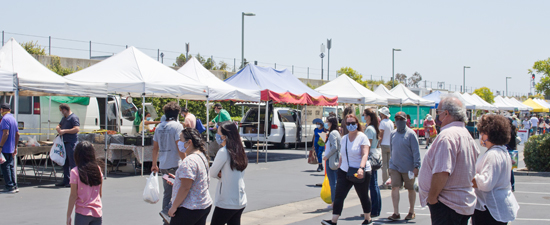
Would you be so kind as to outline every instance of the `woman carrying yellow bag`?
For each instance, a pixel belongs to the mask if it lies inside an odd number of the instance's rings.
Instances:
[[[323,182],[321,191],[320,196],[324,202],[328,204],[332,204],[332,200],[331,189],[329,182],[329,180],[325,172],[325,175],[324,182]]]

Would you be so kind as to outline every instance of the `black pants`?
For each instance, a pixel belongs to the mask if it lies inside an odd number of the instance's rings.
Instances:
[[[430,210],[432,225],[468,225],[468,221],[471,216],[469,214],[468,216],[459,214],[455,211],[444,204],[440,202],[435,203],[434,205],[428,204]]]
[[[241,223],[241,216],[244,210],[244,208],[235,210],[227,209],[216,207],[214,211],[210,225],[240,225]]]
[[[352,186],[354,187],[357,194],[360,199],[361,205],[362,205],[363,213],[370,213],[372,205],[371,206],[371,201],[368,195],[368,191],[371,174],[370,171],[364,173],[365,179],[364,183],[354,183],[346,179],[346,172],[338,168],[338,175],[336,187],[336,191],[333,209],[333,215],[341,215],[344,205],[344,201],[348,194]]]
[[[170,222],[171,225],[204,225],[206,224],[206,220],[211,210],[211,206],[208,207],[208,208],[200,210],[191,210],[183,207],[179,207],[176,212],[174,218],[173,216]]]
[[[509,223],[500,222],[495,220],[492,216],[487,208],[484,209],[486,209],[485,211],[481,211],[476,209],[473,216],[472,217],[472,224],[475,225],[504,225]]]
[[[63,182],[65,185],[69,185],[70,179],[69,181],[70,176],[70,172],[76,165],[74,158],[74,150],[76,143],[70,142],[64,142],[64,145],[66,153],[66,159],[63,168],[64,173],[63,174]]]

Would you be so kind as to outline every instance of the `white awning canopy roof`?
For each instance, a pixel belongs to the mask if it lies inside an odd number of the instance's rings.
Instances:
[[[533,101],[534,101],[540,105],[547,108],[550,108],[550,104],[547,102],[541,99],[538,99],[534,98]]]
[[[494,99],[494,101],[493,105],[499,109],[500,110],[514,110],[518,107],[507,102],[504,98],[500,96],[496,96]]]
[[[315,89],[317,91],[324,94],[338,96],[338,102],[341,103],[361,104],[376,105],[388,105],[388,101],[386,98],[379,95],[373,92],[357,82],[346,75],[342,74],[335,79]]]
[[[78,96],[105,96],[106,90],[105,85],[100,83],[93,79],[88,82],[83,82],[71,81],[53,72],[39,62],[22,47],[17,42],[13,37],[0,49],[0,68],[5,70],[12,71],[17,74],[18,82],[18,86],[20,90],[20,95],[55,95]]]
[[[248,101],[259,102],[261,97],[261,90],[256,90],[244,89],[236,87],[224,82],[217,77],[208,70],[194,57],[191,57],[177,72],[190,79],[192,79],[204,85],[207,85],[209,90],[208,97],[211,100],[225,100]]]
[[[526,111],[532,111],[533,109],[533,108],[529,106],[524,104],[520,101],[514,98],[509,98],[507,97],[508,102],[513,104],[513,105],[517,106],[519,110]]]
[[[83,82],[102,82],[107,84],[107,91],[103,94],[120,94],[126,96],[143,97],[141,96],[150,97],[173,98],[196,100],[205,100],[208,93],[208,87],[190,78],[184,76],[172,69],[151,58],[133,46],[90,67],[66,76],[67,79]]]
[[[14,72],[2,69],[0,69],[0,91],[3,92],[13,92],[15,89],[16,88],[15,83],[16,75]]]
[[[397,105],[401,104],[401,98],[398,97],[391,93],[391,91],[386,88],[383,84],[381,84],[375,89],[374,93],[375,93],[378,95],[387,99],[389,105]]]
[[[398,85],[394,87],[391,91],[391,93],[401,99],[401,104],[406,105],[411,105],[430,106],[434,106],[435,102],[430,100],[424,99],[414,93],[402,84],[398,84]]]

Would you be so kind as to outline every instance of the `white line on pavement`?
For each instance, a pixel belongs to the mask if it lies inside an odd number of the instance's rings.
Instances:
[[[524,203],[518,202],[518,204],[523,205],[530,205],[545,206],[550,206],[550,204],[546,204],[534,203]]]
[[[515,191],[515,193],[519,193],[534,194],[549,195],[550,195],[550,193],[548,192],[535,192],[519,191]]]
[[[550,183],[537,183],[523,182],[515,182],[515,184],[526,184],[541,185],[550,185]]]

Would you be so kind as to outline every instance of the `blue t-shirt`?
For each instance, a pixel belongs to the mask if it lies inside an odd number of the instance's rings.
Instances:
[[[8,130],[9,132],[8,137],[6,141],[3,146],[2,151],[4,153],[13,153],[15,149],[16,142],[15,137],[16,133],[19,131],[17,123],[15,119],[11,113],[8,113],[3,117],[1,122],[0,123],[0,127],[2,131],[1,133],[0,131],[0,138],[2,138],[3,134],[3,130]]]
[[[317,144],[320,137],[320,133],[324,132],[324,129],[315,128],[314,131],[314,144],[315,146],[319,145]]]
[[[75,127],[76,126],[80,126],[79,118],[73,113],[67,117],[63,117],[59,124],[60,128],[63,129],[71,129]],[[62,138],[63,138],[63,142],[67,142],[76,143],[77,141],[77,134],[64,134]]]

